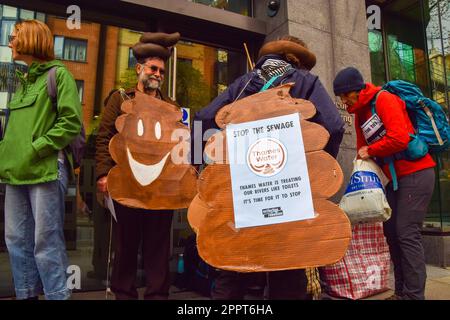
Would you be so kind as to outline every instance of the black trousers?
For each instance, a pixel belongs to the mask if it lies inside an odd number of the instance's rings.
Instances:
[[[409,175],[401,178],[398,182],[399,187],[397,191],[393,191],[392,182],[387,187],[387,195],[388,201],[392,209],[392,215],[390,219],[384,223],[384,231],[389,247],[391,258],[394,264],[395,286],[395,293],[405,299],[421,300],[425,299],[426,269],[424,251],[422,242],[421,231],[422,225],[433,193],[435,180],[435,173],[433,168],[429,168]]]
[[[137,269],[138,251],[142,241],[142,252],[146,283],[146,290],[144,294],[144,299],[155,300],[168,299],[170,284],[169,262],[170,254],[170,232],[173,214],[173,210],[166,210],[156,211],[137,209],[126,207],[114,202],[118,222],[114,224],[113,230],[115,238],[115,251],[112,274],[111,284],[111,288],[117,299],[121,300],[138,299],[138,293],[135,286]]]
[[[307,293],[307,278],[304,270],[300,270],[277,271],[267,273],[268,286],[269,292],[268,298],[271,300],[305,300],[308,298]],[[220,271],[211,294],[213,300],[243,300],[244,298],[251,274],[242,273],[227,271]]]

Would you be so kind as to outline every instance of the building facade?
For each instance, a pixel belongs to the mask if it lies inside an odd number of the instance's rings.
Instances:
[[[133,86],[136,80],[134,66],[136,62],[131,52],[131,47],[144,31],[180,32],[182,36],[173,56],[168,62],[164,90],[184,107],[191,108],[191,114],[206,105],[236,78],[249,70],[243,43],[248,47],[251,60],[255,60],[260,46],[264,41],[288,34],[302,38],[317,57],[317,66],[311,71],[318,76],[332,97],[332,82],[336,73],[347,65],[357,67],[366,79],[380,85],[392,79],[401,79],[416,83],[426,95],[433,98],[441,104],[448,114],[450,94],[450,3],[446,0],[278,0],[278,7],[268,7],[269,0],[165,0],[123,0],[112,7],[87,1],[76,1],[81,11],[80,29],[70,29],[66,22],[74,13],[66,10],[74,1],[43,0],[38,2],[22,0],[0,0],[0,109],[5,108],[17,85],[13,70],[26,67],[12,62],[7,39],[15,22],[21,19],[39,19],[46,22],[55,35],[55,55],[65,63],[76,79],[82,103],[84,123],[94,138],[105,99],[113,88]],[[72,205],[65,234],[72,242],[68,247],[70,262],[81,267],[82,272],[82,290],[103,289],[106,275],[109,229],[109,217],[96,199],[93,155],[96,151],[91,147],[80,177],[80,186],[71,186]],[[424,227],[424,241],[429,262],[441,265],[450,265],[450,191],[450,162],[448,153],[440,156],[438,161],[436,189]],[[346,111],[346,107],[336,100],[336,104],[346,124],[346,131],[338,159],[348,179],[352,169],[352,164],[356,151],[353,118]],[[173,253],[172,266],[175,271],[177,253],[181,252],[181,240],[193,232],[187,227],[185,211],[176,213],[173,226]],[[0,297],[13,295],[9,263],[2,236],[0,242]],[[3,235],[3,200],[0,186],[0,231]],[[338,201],[342,192],[333,199]]]

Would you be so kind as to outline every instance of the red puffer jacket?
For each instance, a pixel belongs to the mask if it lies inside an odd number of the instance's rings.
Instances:
[[[376,107],[376,111],[378,115],[383,123],[387,133],[379,140],[370,145],[368,151],[369,155],[375,157],[387,157],[406,149],[410,140],[409,133],[414,133],[414,129],[407,112],[405,103],[398,97],[388,92],[382,92],[378,97]],[[355,114],[355,127],[357,135],[357,149],[367,145],[361,126],[372,116],[371,105],[371,101],[381,89],[381,87],[377,87],[372,84],[368,83],[365,88],[360,93],[357,103],[347,109],[349,112]],[[398,178],[425,169],[434,167],[436,164],[428,153],[425,157],[414,161],[402,160],[396,160],[394,164],[396,172]],[[391,179],[388,165],[384,165],[383,170],[386,175]]]

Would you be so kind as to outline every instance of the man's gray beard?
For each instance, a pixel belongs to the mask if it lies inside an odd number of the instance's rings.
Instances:
[[[156,90],[161,88],[162,84],[163,81],[161,80],[157,80],[159,79],[152,75],[148,75],[143,72],[141,72],[139,76],[139,80],[143,85],[145,90]],[[156,83],[150,80],[153,79],[158,82]]]

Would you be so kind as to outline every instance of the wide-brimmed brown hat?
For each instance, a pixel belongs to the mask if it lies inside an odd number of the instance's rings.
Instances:
[[[173,46],[179,41],[180,37],[180,33],[177,32],[170,34],[158,32],[154,33],[150,32],[146,32],[140,37],[139,42],[135,44],[132,48],[133,54],[135,58],[139,61],[149,57],[157,57],[161,58],[165,60],[170,57]]]
[[[316,56],[306,47],[294,42],[286,40],[277,40],[265,43],[260,50],[258,59],[265,55],[272,54],[285,55],[292,55],[296,57],[299,61],[306,69],[311,70],[315,66],[316,62]]]

